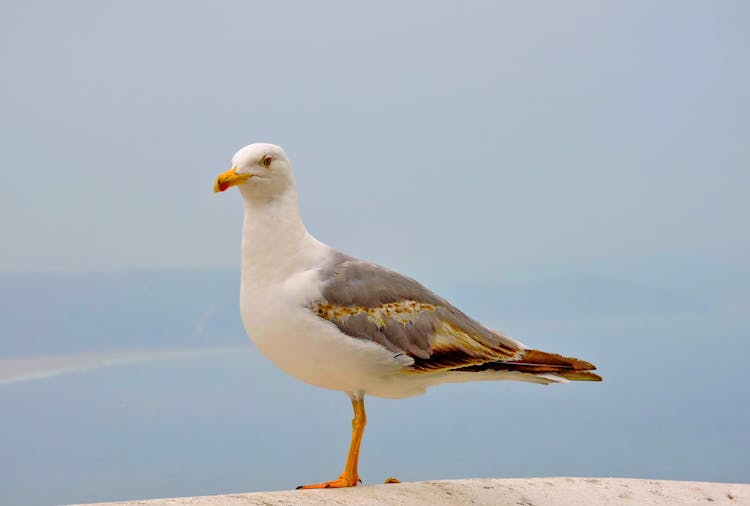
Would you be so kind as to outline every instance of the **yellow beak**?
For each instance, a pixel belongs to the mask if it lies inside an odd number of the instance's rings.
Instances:
[[[222,192],[233,186],[243,183],[253,176],[250,174],[236,174],[236,167],[232,167],[231,169],[219,175],[214,184],[214,192]]]

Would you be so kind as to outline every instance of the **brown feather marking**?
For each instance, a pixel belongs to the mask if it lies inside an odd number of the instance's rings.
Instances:
[[[380,326],[384,326],[386,318],[395,318],[401,323],[405,324],[411,322],[421,313],[425,311],[434,312],[435,306],[431,304],[425,304],[412,301],[403,301],[401,302],[385,303],[375,307],[367,307],[356,305],[344,306],[326,303],[320,303],[314,309],[318,315],[332,321],[341,321],[348,317],[363,313],[367,315],[367,319]]]
[[[487,362],[486,358],[477,357],[467,354],[466,351],[455,347],[433,348],[431,354],[426,358],[414,357],[414,364],[410,367],[409,372],[419,373],[434,372],[453,370],[461,370],[467,367],[478,367]]]
[[[566,379],[573,381],[602,381],[602,377],[597,374],[587,371],[575,371],[571,372],[556,373]]]
[[[519,360],[507,361],[487,362],[482,364],[463,367],[457,370],[469,372],[490,371],[514,371],[534,374],[553,373],[570,380],[578,380],[599,381],[603,380],[600,376],[589,371],[597,369],[593,364],[573,357],[565,357],[561,355],[534,350],[526,350]]]
[[[415,358],[415,362],[411,367],[412,372],[434,372],[452,370],[462,370],[466,368],[479,367],[489,362],[497,362],[521,357],[523,350],[513,349],[500,342],[494,347],[490,347],[480,342],[465,332],[446,321],[441,321],[431,344],[431,351],[429,356],[425,358]]]
[[[566,369],[578,371],[583,370],[595,370],[596,368],[593,364],[573,357],[567,357],[557,354],[549,353],[537,350],[527,350],[520,359],[516,362],[519,366],[544,367],[552,367],[564,370]]]

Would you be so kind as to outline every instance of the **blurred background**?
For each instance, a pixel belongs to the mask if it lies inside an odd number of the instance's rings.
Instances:
[[[348,447],[351,412],[345,395],[308,386],[284,375],[252,348],[240,324],[238,303],[241,202],[237,192],[212,195],[212,182],[242,145],[262,141],[283,145],[295,167],[303,217],[312,234],[335,247],[413,276],[489,326],[540,349],[581,357],[597,364],[606,382],[547,387],[507,382],[441,386],[420,397],[399,401],[370,399],[360,472],[364,482],[482,477],[603,476],[747,482],[750,475],[750,238],[750,98],[750,8],[745,1],[642,2],[226,2],[6,2],[0,5],[1,101],[0,130],[0,503],[35,505],[285,489],[338,476]]]

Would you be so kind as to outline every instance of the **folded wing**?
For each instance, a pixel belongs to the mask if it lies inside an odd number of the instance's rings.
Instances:
[[[567,379],[601,380],[598,376],[587,371],[595,369],[592,364],[580,360],[528,349],[518,342],[498,332],[486,328],[416,281],[380,266],[337,253],[329,266],[321,273],[324,283],[322,298],[311,305],[310,309],[339,328],[344,333],[354,338],[370,340],[383,346],[397,355],[406,355],[414,361],[408,368],[415,373],[426,373],[443,371],[515,371],[533,374],[556,374]]]

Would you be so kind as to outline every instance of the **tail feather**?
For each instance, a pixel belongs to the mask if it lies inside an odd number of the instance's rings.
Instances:
[[[590,371],[597,369],[593,364],[580,359],[529,349],[518,360],[509,361],[488,362],[484,364],[466,367],[460,369],[478,371],[485,370],[508,371],[514,371],[532,374],[546,375],[551,374],[557,375],[568,380],[579,381],[602,381],[602,377]]]

